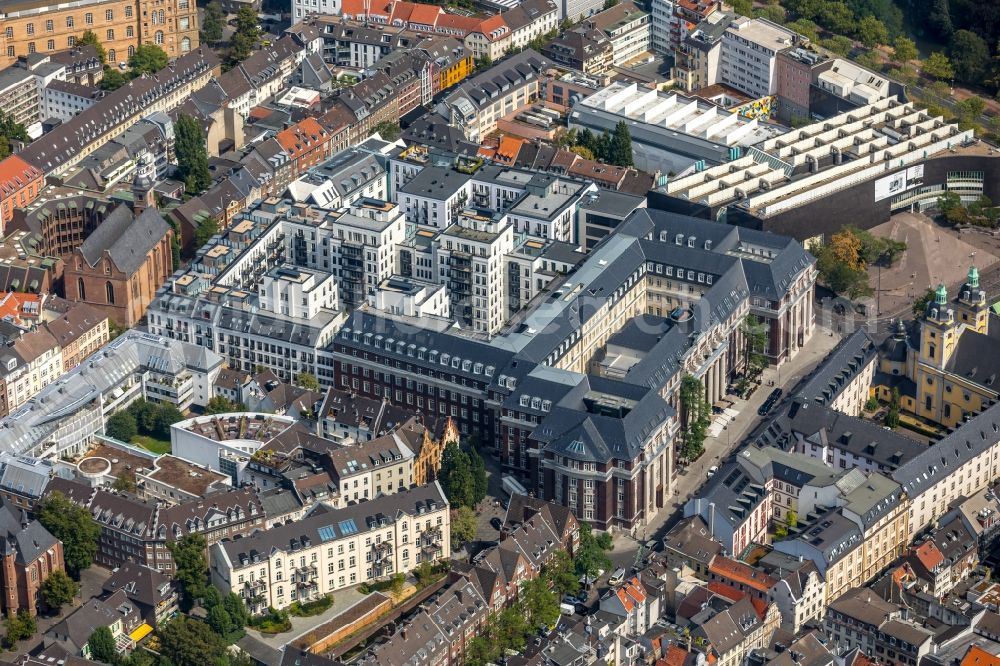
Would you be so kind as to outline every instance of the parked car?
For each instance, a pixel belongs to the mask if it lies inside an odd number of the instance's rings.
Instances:
[[[503,522],[499,517],[495,517],[490,520],[490,525],[498,531],[502,530]]]
[[[708,469],[706,474],[708,479],[711,479],[718,471],[718,466],[713,465]]]
[[[625,578],[626,572],[624,568],[620,568],[614,571],[608,581],[609,585],[614,586],[619,585],[623,583]]]

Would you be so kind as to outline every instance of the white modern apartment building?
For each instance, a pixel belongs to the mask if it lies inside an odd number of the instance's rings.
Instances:
[[[243,598],[251,612],[260,613],[269,608],[282,609],[294,602],[314,600],[343,588],[410,571],[423,562],[441,559],[450,553],[449,505],[438,482],[336,509],[321,506],[302,520],[243,538],[214,544],[210,550],[210,572],[213,584],[223,592],[235,592]]]
[[[335,311],[339,309],[337,282],[333,274],[320,272],[312,269],[284,265],[272,268],[262,278],[258,293],[259,304],[262,309],[297,318],[311,319],[319,315],[323,309]]]
[[[737,89],[756,99],[773,94],[776,89],[776,80],[774,76],[775,59],[778,52],[796,45],[799,37],[796,33],[770,21],[737,16],[723,35],[720,58],[720,81]]]
[[[635,60],[651,50],[651,15],[630,0],[619,4],[594,16],[591,21],[595,26],[606,34],[613,47],[613,65],[622,66]]]
[[[435,251],[439,282],[447,286],[451,302],[451,314],[461,325],[479,333],[493,335],[499,331],[506,319],[504,304],[505,292],[505,256],[513,250],[514,242],[513,227],[503,214],[492,216],[466,211],[457,217],[457,221],[438,236]]]
[[[281,223],[287,230],[288,256],[295,265],[330,273],[340,286],[340,298],[346,306],[358,306],[373,294],[380,283],[392,275],[396,270],[394,247],[405,239],[405,216],[398,205],[375,199],[361,198],[348,206],[332,213],[312,208],[297,207],[294,214],[288,215]]]

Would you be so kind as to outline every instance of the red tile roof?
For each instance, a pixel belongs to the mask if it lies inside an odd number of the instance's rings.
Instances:
[[[962,660],[960,666],[1000,666],[1000,657],[993,655],[977,645],[972,645]]]
[[[19,191],[30,183],[42,177],[42,172],[18,156],[12,155],[0,161],[0,198],[5,198]]]
[[[739,583],[760,592],[767,592],[777,583],[776,579],[741,562],[725,557],[715,557],[709,567],[709,572],[721,578]]]
[[[745,597],[745,593],[733,587],[717,581],[713,581],[708,583],[706,587],[712,592],[718,595],[734,601],[738,601]]]
[[[320,144],[328,140],[330,136],[314,117],[307,117],[298,123],[278,133],[275,137],[286,152],[294,159],[314,149]]]
[[[928,540],[913,550],[914,554],[928,572],[933,572],[935,568],[944,562],[945,558],[944,556],[933,541]]]

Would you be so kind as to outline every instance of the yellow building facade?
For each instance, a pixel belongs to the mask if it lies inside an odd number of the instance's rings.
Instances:
[[[65,50],[75,46],[76,42],[85,31],[93,31],[106,51],[109,64],[125,63],[140,44],[154,44],[159,46],[173,59],[198,47],[198,24],[195,0],[80,0],[76,2],[55,4],[42,0],[27,0],[6,4],[0,12],[0,49],[5,67],[21,56]]]
[[[1000,331],[990,329],[990,313],[985,292],[980,286],[978,270],[972,266],[957,296],[950,300],[944,284],[938,287],[919,324],[919,338],[914,346],[905,343],[905,333],[901,332],[888,344],[897,346],[897,353],[884,355],[880,362],[880,381],[875,381],[879,398],[888,399],[891,389],[889,384],[899,384],[892,378],[903,377],[913,381],[901,393],[901,409],[926,421],[948,428],[957,426],[968,415],[980,412],[1000,396],[1000,373],[994,371],[989,354],[1000,340]],[[898,351],[904,344],[905,354]]]

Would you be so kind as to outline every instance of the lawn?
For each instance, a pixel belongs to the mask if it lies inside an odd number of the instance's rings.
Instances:
[[[153,453],[160,454],[167,454],[171,453],[171,447],[170,442],[143,435],[137,435],[132,439],[132,443],[137,445]]]

